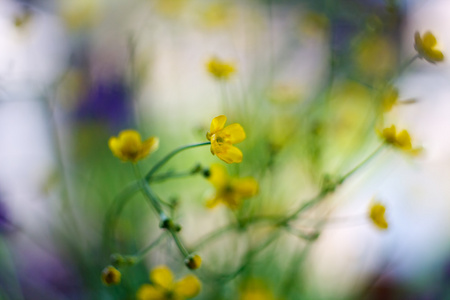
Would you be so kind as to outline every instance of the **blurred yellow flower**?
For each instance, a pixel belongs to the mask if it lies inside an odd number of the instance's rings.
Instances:
[[[120,283],[121,279],[121,272],[112,266],[108,266],[102,271],[101,278],[103,283],[108,286],[112,285],[116,285]]]
[[[145,284],[141,286],[137,292],[137,300],[180,300],[192,298],[199,294],[202,285],[195,275],[188,275],[178,281],[174,281],[173,275],[171,271],[168,267],[163,265],[155,268],[150,273],[150,279],[153,284]]]
[[[435,37],[432,33],[428,31],[424,34],[422,39],[418,31],[415,34],[415,44],[414,46],[421,58],[423,58],[429,62],[432,63],[440,62],[444,60],[444,56],[442,52],[436,49],[437,41]]]
[[[409,131],[403,130],[397,134],[395,125],[391,125],[391,127],[385,128],[381,133],[381,135],[385,142],[386,143],[404,151],[408,152],[415,155],[420,153],[422,149],[420,148],[412,148],[411,138],[408,132]]]
[[[109,140],[109,147],[115,156],[119,158],[123,161],[129,161],[135,163],[139,160],[143,159],[158,148],[159,144],[159,139],[156,137],[152,137],[142,142],[140,134],[134,130],[125,130],[120,132],[118,137],[111,137]]]
[[[257,194],[258,190],[258,183],[253,177],[241,178],[234,178],[229,176],[224,166],[217,164],[213,164],[210,169],[208,180],[215,187],[215,195],[206,203],[207,207],[211,208],[220,203],[227,205],[232,210],[239,208],[243,200]]]
[[[388,224],[385,218],[385,213],[386,209],[384,205],[378,202],[375,202],[370,206],[369,215],[370,218],[375,225],[380,229],[384,230],[388,229]]]
[[[206,136],[209,141],[211,141],[211,153],[227,163],[240,163],[243,158],[243,153],[236,147],[232,144],[240,143],[247,137],[241,125],[237,123],[232,124],[226,127],[224,127],[227,119],[225,115],[220,115],[212,120],[209,131]]]
[[[275,298],[272,292],[268,288],[266,283],[260,280],[253,279],[248,282],[241,288],[239,300],[275,300]]]
[[[233,64],[229,62],[222,61],[222,60],[216,57],[212,57],[207,63],[207,69],[209,73],[213,75],[216,79],[222,80],[226,80],[230,78],[230,76],[234,74],[236,70]]]
[[[62,19],[66,25],[70,30],[76,30],[81,29],[92,26],[96,22],[100,19],[101,5],[99,0],[66,0],[59,3],[60,7],[60,14]]]

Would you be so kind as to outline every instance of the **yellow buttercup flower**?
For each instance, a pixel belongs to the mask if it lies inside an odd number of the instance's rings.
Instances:
[[[137,131],[133,130],[125,130],[120,132],[118,137],[111,137],[109,140],[109,147],[115,156],[119,158],[123,161],[129,161],[135,163],[139,160],[143,159],[158,148],[159,144],[159,139],[156,137],[151,137],[144,141],[141,140],[141,136]]]
[[[153,284],[145,284],[141,286],[137,292],[137,300],[182,300],[192,298],[199,294],[202,285],[195,275],[188,275],[178,281],[174,281],[174,277],[172,271],[165,265],[154,268],[150,273],[150,279]]]
[[[403,130],[397,134],[395,125],[391,125],[391,127],[385,128],[381,133],[381,135],[385,142],[386,143],[404,151],[408,152],[415,155],[420,153],[423,150],[420,148],[414,148],[412,147],[411,138],[407,130]]]
[[[431,63],[440,62],[444,60],[444,55],[440,50],[436,49],[437,41],[435,37],[432,33],[428,31],[424,34],[422,39],[418,31],[415,34],[415,44],[414,46],[421,58],[426,60]]]
[[[240,163],[243,158],[243,153],[236,147],[232,144],[240,143],[247,137],[241,125],[237,123],[232,124],[226,127],[225,128],[225,124],[227,119],[225,115],[220,115],[212,120],[209,131],[206,136],[209,141],[211,141],[211,153],[227,163]]]
[[[121,272],[112,266],[108,266],[102,271],[101,278],[103,283],[108,286],[112,285],[116,285],[120,283],[121,279]]]
[[[213,164],[210,168],[209,176],[208,179],[215,189],[215,194],[207,203],[207,207],[211,208],[220,203],[227,205],[231,209],[235,209],[239,208],[243,200],[257,194],[258,190],[258,183],[253,177],[241,178],[234,178],[229,176],[224,166],[217,164]]]
[[[369,216],[373,223],[380,229],[385,230],[388,228],[388,224],[385,218],[385,213],[386,209],[384,205],[378,202],[371,204],[371,206],[369,212]]]
[[[209,73],[213,75],[216,79],[223,80],[227,80],[237,71],[232,63],[223,61],[216,57],[214,57],[208,61],[207,65],[207,69]]]

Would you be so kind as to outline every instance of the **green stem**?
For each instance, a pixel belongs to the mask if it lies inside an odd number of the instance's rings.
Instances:
[[[165,164],[174,156],[179,153],[183,151],[188,149],[212,144],[209,142],[204,142],[202,143],[192,144],[184,146],[182,146],[174,150],[161,159],[146,175],[145,178],[146,182],[151,180],[153,175]]]
[[[135,256],[136,258],[135,263],[137,263],[141,261],[149,251],[159,244],[165,236],[164,234],[161,234],[157,239],[143,249],[138,252]]]
[[[170,233],[172,236],[178,248],[184,257],[185,258],[189,257],[190,253],[189,252],[185,247],[177,233],[172,229],[169,229]]]
[[[382,144],[364,160],[358,164],[358,165],[341,177],[338,183],[341,184],[349,177],[359,169],[362,167],[378,154],[383,148],[386,144],[384,143]]]

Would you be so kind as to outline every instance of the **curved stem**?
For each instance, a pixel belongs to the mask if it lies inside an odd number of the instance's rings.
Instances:
[[[174,150],[161,159],[145,176],[145,180],[147,181],[151,180],[152,176],[165,164],[174,156],[179,153],[187,149],[198,147],[212,144],[209,142],[206,142],[202,143],[192,144],[180,147]]]

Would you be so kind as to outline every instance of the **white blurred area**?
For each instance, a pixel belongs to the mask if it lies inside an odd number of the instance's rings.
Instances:
[[[450,261],[449,225],[450,196],[450,141],[447,137],[450,131],[450,63],[447,59],[443,64],[431,65],[424,61],[417,61],[398,82],[401,99],[417,99],[417,104],[398,106],[389,114],[389,120],[401,127],[407,128],[413,137],[413,142],[425,147],[425,153],[418,159],[409,158],[394,151],[385,151],[371,162],[377,168],[364,168],[332,197],[332,203],[336,208],[330,217],[366,215],[370,201],[375,198],[386,204],[390,229],[385,232],[378,231],[368,220],[354,226],[330,224],[313,247],[309,261],[308,282],[312,294],[320,294],[325,299],[331,295],[341,295],[343,299],[376,273],[410,283],[421,282],[426,278],[431,281],[443,263]],[[109,5],[99,2],[111,15],[103,17],[92,35],[96,41],[92,55],[99,58],[98,76],[126,69],[126,42],[129,29],[141,28],[137,54],[142,63],[149,65],[150,73],[139,101],[142,111],[156,112],[178,131],[178,126],[195,127],[199,123],[203,125],[220,112],[220,94],[215,83],[205,71],[205,62],[214,55],[236,62],[240,79],[246,84],[245,78],[259,71],[254,58],[248,59],[253,52],[267,59],[268,52],[256,50],[268,45],[260,23],[264,12],[244,10],[245,16],[237,15],[238,24],[246,26],[227,25],[219,32],[210,33],[192,20],[172,28],[160,25],[164,20],[146,18],[146,12],[142,4],[123,5],[116,1]],[[41,191],[50,172],[56,165],[53,132],[43,103],[51,84],[61,76],[70,53],[69,31],[58,17],[46,11],[35,11],[29,25],[19,29],[10,21],[21,10],[15,1],[0,1],[0,8],[0,133],[0,190],[14,219],[26,230],[39,231],[46,214],[47,200]],[[414,32],[431,30],[436,36],[445,55],[450,58],[450,25],[449,21],[450,4],[448,0],[410,1],[407,25],[403,32],[404,58],[414,56],[413,39]],[[326,54],[321,40],[304,46],[285,78],[305,89],[319,81]],[[275,39],[283,40],[282,25],[290,20],[275,19],[272,29]],[[241,88],[236,80],[230,84],[239,94]],[[102,55],[103,49],[111,49],[107,56]],[[113,22],[121,15],[123,23]]]

